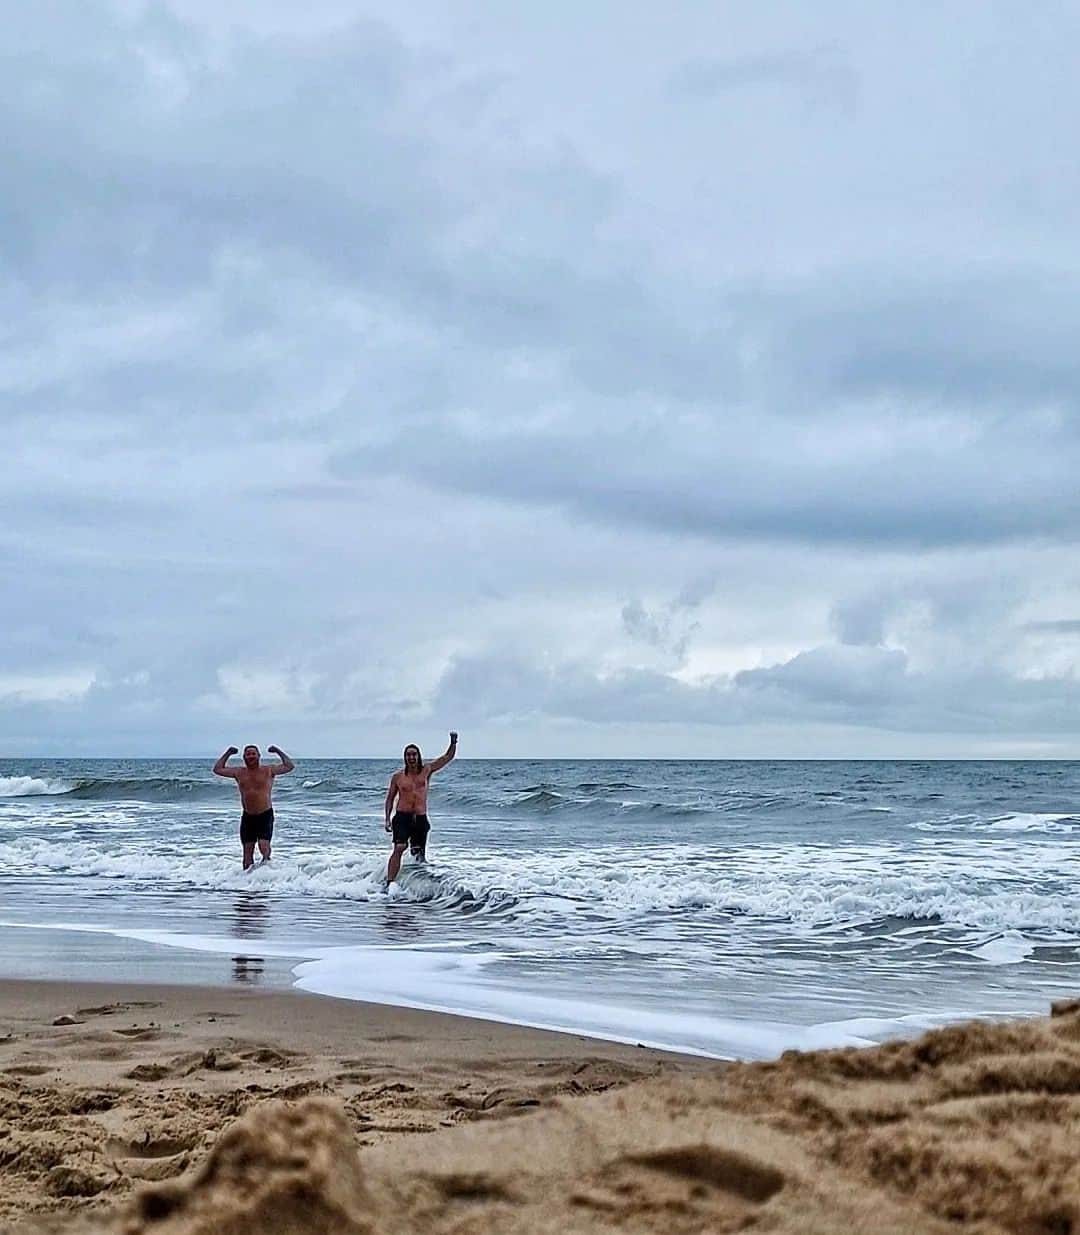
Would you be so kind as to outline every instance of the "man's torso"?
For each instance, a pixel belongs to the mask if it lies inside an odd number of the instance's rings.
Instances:
[[[397,810],[401,812],[425,815],[427,811],[428,777],[422,771],[419,775],[412,775],[405,773],[398,773],[397,780]]]
[[[255,769],[243,768],[239,770],[236,778],[241,797],[243,810],[249,814],[258,814],[270,809],[273,783],[273,774],[271,768],[261,766]]]

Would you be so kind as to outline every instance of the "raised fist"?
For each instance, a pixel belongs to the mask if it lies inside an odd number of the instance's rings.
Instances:
[[[450,731],[449,737],[452,744],[456,744],[458,740],[458,733],[455,731]]]
[[[226,754],[227,756],[231,756],[240,752],[236,746],[231,746],[227,749]]]

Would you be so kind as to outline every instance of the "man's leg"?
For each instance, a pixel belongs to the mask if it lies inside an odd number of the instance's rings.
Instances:
[[[242,842],[243,854],[243,869],[246,870],[250,868],[254,865],[254,856],[255,842]]]
[[[386,878],[388,883],[392,883],[396,879],[400,869],[403,853],[407,847],[407,843],[395,843],[388,863],[387,874]]]
[[[271,843],[269,838],[259,838],[257,843],[261,857],[263,861],[269,861],[271,856]]]
[[[426,862],[426,847],[428,836],[430,832],[430,824],[426,815],[417,816],[415,824],[410,836],[410,849],[412,857],[419,862]]]

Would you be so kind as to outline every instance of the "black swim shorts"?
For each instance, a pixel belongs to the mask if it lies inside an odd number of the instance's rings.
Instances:
[[[407,812],[397,812],[392,819],[393,841],[395,845],[409,845],[413,852],[423,853],[426,847],[426,842],[431,827],[426,814]]]
[[[252,814],[245,811],[242,815],[240,827],[240,837],[242,844],[252,844],[260,840],[271,841],[273,832],[274,816],[273,808],[262,812]]]

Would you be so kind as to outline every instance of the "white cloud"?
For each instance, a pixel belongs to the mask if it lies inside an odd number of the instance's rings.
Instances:
[[[17,705],[46,703],[69,704],[84,698],[96,679],[93,670],[74,670],[66,673],[35,674],[27,673],[0,673],[0,703]]]
[[[234,665],[220,668],[217,675],[221,690],[220,699],[210,701],[226,714],[271,713],[279,714],[290,711],[303,711],[310,702],[312,690],[318,679],[312,674],[255,666]]]

